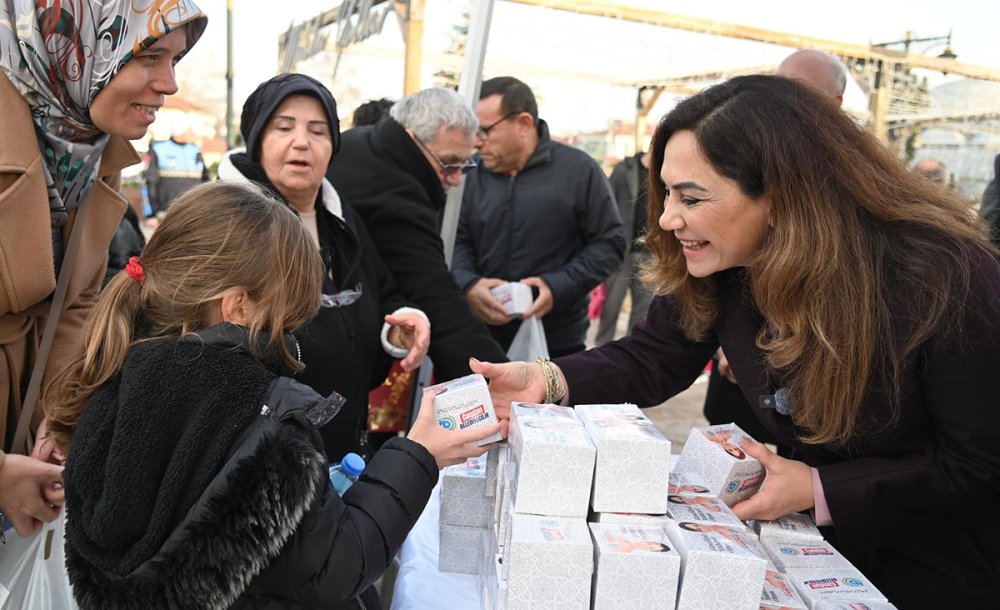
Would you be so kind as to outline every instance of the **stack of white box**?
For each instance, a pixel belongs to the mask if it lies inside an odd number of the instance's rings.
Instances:
[[[664,527],[600,523],[590,523],[590,527],[594,541],[596,553],[596,565],[592,609],[597,610],[611,610],[626,607],[632,610],[658,610],[675,606],[680,566],[680,556],[672,547]]]
[[[492,504],[486,493],[485,457],[468,459],[465,463],[446,468],[441,471],[441,487],[439,524],[440,542],[438,569],[442,572],[479,574],[482,559],[480,550],[492,518]]]
[[[567,517],[585,518],[587,514],[596,452],[574,410],[568,407],[514,403],[511,408],[510,443],[513,462],[516,466],[516,478],[514,482],[511,508],[514,513]]]
[[[821,601],[811,608],[811,610],[898,610],[896,606],[887,602],[863,602]]]
[[[634,405],[582,405],[575,408],[513,403],[509,443],[492,448],[487,460],[484,495],[493,495],[488,532],[482,539],[478,572],[482,574],[484,609],[585,608],[651,608],[751,610],[893,609],[872,584],[826,541],[806,515],[791,515],[775,521],[756,521],[750,529],[728,508],[757,491],[765,473],[758,462],[738,450],[743,432],[733,424],[693,430],[675,469],[669,468],[669,443]],[[592,509],[589,528],[584,519],[589,504]]]
[[[591,505],[594,512],[642,513],[661,514],[666,512],[668,489],[662,484],[669,476],[671,453],[671,443],[634,404],[615,405],[577,405],[576,412],[584,424],[597,453]]]
[[[707,608],[716,608],[757,610],[761,600],[763,583],[768,562],[754,537],[746,527],[742,528],[671,521],[667,526],[668,535],[682,557],[682,575],[677,610],[689,610]]]
[[[483,583],[485,607],[516,609],[547,608],[580,608],[589,605],[591,581],[594,566],[593,547],[585,520],[593,475],[595,450],[573,408],[514,402],[511,411],[509,449],[497,448],[495,457],[497,478],[493,521],[496,545],[484,551],[485,556],[497,557],[496,576],[485,574]]]
[[[805,601],[814,609],[821,601],[869,602],[884,603],[888,601],[873,584],[828,542],[821,540],[806,540],[802,539],[786,540],[778,538],[762,540],[762,544],[776,567],[784,573]]]
[[[675,521],[682,521],[726,525],[732,527],[742,528],[746,527],[744,522],[740,520],[722,500],[714,497],[677,494],[669,496],[667,511],[668,516]]]
[[[505,553],[506,589],[506,608],[513,610],[559,609],[574,610],[588,607],[591,593],[591,580],[594,567],[594,552],[587,524],[583,519],[522,514],[513,514],[511,518],[509,547]]]
[[[799,513],[793,513],[772,521],[751,521],[752,528],[762,541],[774,539],[793,540],[823,540],[822,534],[811,519],[806,515]]]

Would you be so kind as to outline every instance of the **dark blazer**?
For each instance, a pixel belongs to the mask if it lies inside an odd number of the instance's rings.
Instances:
[[[468,361],[470,356],[493,362],[507,362],[506,354],[489,334],[484,322],[473,316],[465,299],[445,261],[443,243],[440,236],[440,215],[445,203],[445,193],[436,172],[401,125],[390,118],[375,125],[352,129],[343,134],[341,147],[327,173],[328,178],[346,202],[360,214],[382,258],[394,277],[400,295],[422,310],[430,319],[432,336],[429,352],[437,381],[445,381],[469,374]]]
[[[645,407],[658,404],[691,385],[717,346],[722,346],[756,416],[776,437],[795,450],[794,458],[817,468],[834,524],[823,533],[900,608],[995,608],[1000,598],[1000,459],[997,434],[1000,425],[1000,267],[992,256],[981,252],[972,276],[970,291],[956,326],[928,340],[906,361],[900,382],[903,393],[897,412],[887,397],[885,380],[873,380],[863,400],[855,437],[845,448],[800,443],[792,418],[758,406],[758,397],[780,389],[780,379],[768,375],[754,339],[765,321],[749,304],[748,282],[742,269],[719,273],[723,309],[710,337],[700,343],[687,340],[677,326],[677,312],[669,297],[655,297],[647,319],[622,340],[556,361],[566,375],[571,399],[574,404],[630,401]]]

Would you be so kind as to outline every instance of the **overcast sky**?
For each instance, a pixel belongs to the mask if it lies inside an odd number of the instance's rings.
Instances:
[[[615,84],[713,69],[776,64],[790,51],[786,48],[578,15],[496,0],[487,60],[500,62],[498,66],[534,66],[533,74],[523,76],[540,97],[540,111],[557,133],[604,128],[612,118],[627,119],[634,113],[634,91]],[[893,0],[879,3],[868,0],[840,0],[823,13],[819,3],[777,0],[706,0],[696,3],[661,0],[629,0],[626,4],[778,31],[861,44],[902,39],[908,29],[917,37],[941,36],[953,28],[953,48],[961,61],[1000,68],[1000,0]],[[258,0],[234,0],[235,100],[237,118],[243,101],[256,85],[277,72],[277,37],[294,21],[301,21],[339,4],[338,0],[289,0],[280,4]],[[345,114],[363,99],[402,95],[402,62],[393,58],[374,59],[352,55],[343,57],[336,78],[332,78],[333,53],[326,53],[298,68],[329,84]],[[205,97],[224,99],[226,0],[196,0],[211,20],[205,37],[179,67],[186,87],[196,87]],[[451,28],[472,5],[471,0],[426,0],[424,51],[429,54],[447,51]],[[391,16],[382,34],[369,40],[367,46],[391,51],[403,48],[399,27]],[[935,55],[943,51],[943,45],[916,44],[910,49]],[[433,67],[427,66],[422,83],[424,87],[434,86]],[[944,77],[930,75],[935,83]]]

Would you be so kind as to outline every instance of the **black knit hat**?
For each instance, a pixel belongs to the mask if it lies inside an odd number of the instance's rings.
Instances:
[[[312,96],[320,102],[329,121],[334,153],[339,150],[340,139],[339,120],[336,108],[336,102],[330,91],[321,83],[312,77],[295,73],[286,73],[274,77],[264,82],[247,98],[242,110],[240,130],[246,146],[247,153],[253,162],[259,163],[260,139],[262,131],[277,108],[287,97],[298,94]]]

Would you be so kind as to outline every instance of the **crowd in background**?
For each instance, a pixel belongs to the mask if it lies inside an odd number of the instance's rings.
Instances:
[[[0,48],[0,114],[9,118],[0,152],[0,186],[0,417],[5,443],[0,459],[0,510],[22,536],[67,512],[67,569],[81,607],[137,607],[165,599],[184,607],[260,607],[275,601],[306,607],[380,607],[373,587],[429,498],[440,468],[486,450],[469,444],[507,425],[455,435],[438,428],[424,399],[409,431],[377,435],[370,430],[369,393],[384,383],[394,363],[407,373],[428,366],[439,383],[477,372],[489,377],[500,416],[511,400],[660,403],[688,386],[713,361],[705,412],[710,422],[734,422],[777,450],[743,448],[768,468],[767,491],[734,508],[742,518],[768,518],[811,509],[834,542],[905,608],[961,600],[971,605],[998,598],[1000,476],[988,436],[995,429],[1000,302],[1000,174],[987,187],[978,216],[947,189],[946,168],[930,159],[908,169],[839,110],[847,75],[839,60],[815,50],[797,51],[778,66],[776,76],[737,77],[683,101],[660,122],[650,148],[624,159],[607,175],[590,155],[553,139],[530,88],[512,75],[486,79],[474,107],[452,90],[434,88],[361,106],[342,134],[336,100],[325,85],[304,74],[283,74],[263,82],[242,106],[240,148],[228,152],[212,181],[198,147],[177,137],[152,143],[145,163],[146,209],[134,210],[118,193],[121,169],[140,160],[128,141],[143,138],[165,98],[178,90],[172,67],[200,37],[207,21],[192,1],[167,14],[118,2],[65,9],[83,47],[101,42],[111,23],[127,32],[78,66],[87,78],[69,79],[60,53],[46,51],[61,28],[41,8],[7,0],[0,4],[0,26],[17,22],[19,39]],[[326,469],[349,451],[369,459],[366,478],[343,499],[331,491]],[[525,319],[540,319],[550,361],[510,362],[507,354]],[[461,184],[463,192],[452,261],[440,236],[447,194]],[[534,297],[525,312],[512,315],[494,291],[508,281],[526,284]],[[972,497],[982,507],[960,533],[935,531]],[[604,284],[604,312],[588,312],[591,292]],[[626,292],[632,305],[624,338],[617,328]],[[590,317],[597,317],[597,349],[585,350]],[[208,564],[230,566],[217,578],[205,577]],[[761,396],[773,396],[777,409],[763,409]],[[918,509],[930,493],[940,505]]]

